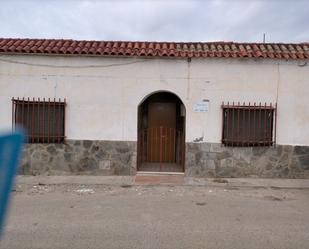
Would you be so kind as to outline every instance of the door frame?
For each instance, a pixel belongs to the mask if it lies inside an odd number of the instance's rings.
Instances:
[[[141,146],[143,146],[141,143],[141,130],[143,129],[142,124],[145,120],[144,114],[142,108],[145,108],[146,101],[151,97],[157,94],[169,94],[172,96],[171,97],[175,98],[175,102],[179,107],[179,117],[177,117],[181,120],[180,124],[182,128],[181,138],[180,143],[181,144],[179,150],[181,150],[180,154],[181,162],[180,164],[182,172],[185,172],[185,163],[186,145],[185,141],[186,129],[186,109],[185,105],[179,96],[171,91],[160,90],[151,93],[144,97],[140,102],[137,108],[137,163],[136,168],[138,172],[143,162],[142,154],[142,150]],[[176,154],[178,153],[177,151]]]

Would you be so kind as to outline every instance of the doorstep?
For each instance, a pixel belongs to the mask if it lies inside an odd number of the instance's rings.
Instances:
[[[137,174],[135,177],[134,181],[134,185],[184,185],[184,175],[185,174],[176,172],[177,173],[169,172],[137,172]]]

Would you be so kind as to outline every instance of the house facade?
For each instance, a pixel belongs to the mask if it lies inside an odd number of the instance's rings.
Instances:
[[[25,39],[0,39],[0,131],[23,126],[27,132],[27,140],[20,170],[20,174],[69,175],[81,174],[98,175],[135,175],[137,171],[183,172],[187,176],[212,177],[264,177],[309,178],[309,44],[257,44],[224,42],[204,43],[109,42],[101,41],[47,40]]]

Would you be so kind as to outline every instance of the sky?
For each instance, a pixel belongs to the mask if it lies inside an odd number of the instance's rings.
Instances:
[[[217,41],[262,42],[264,33],[267,42],[309,42],[309,0],[26,0],[25,0],[2,0],[0,11],[0,38],[38,38],[92,40],[159,41],[198,42]]]

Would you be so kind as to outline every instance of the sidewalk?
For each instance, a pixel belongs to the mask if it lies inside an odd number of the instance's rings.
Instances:
[[[17,176],[16,184],[35,185],[39,184],[46,185],[70,184],[85,185],[111,185],[115,186],[134,185],[173,185],[196,186],[214,187],[245,188],[269,188],[292,189],[309,189],[309,179],[272,179],[250,178],[199,178],[176,176],[184,179],[180,181],[179,180],[161,183],[160,180],[153,180],[148,183],[142,182],[135,182],[135,176]],[[161,176],[153,176],[156,177],[163,177]]]

